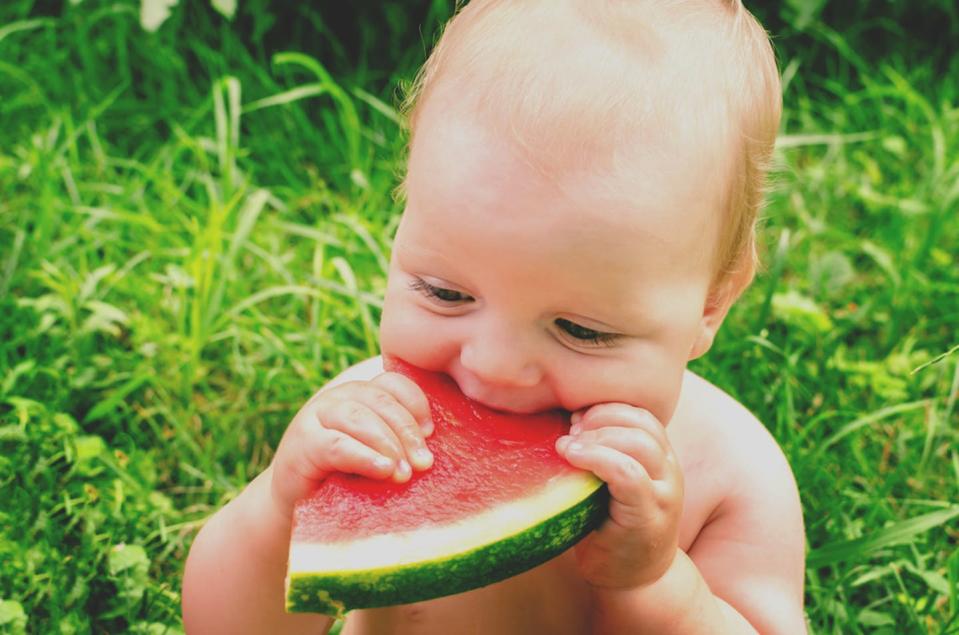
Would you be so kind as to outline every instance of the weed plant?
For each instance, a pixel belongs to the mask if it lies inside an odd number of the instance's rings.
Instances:
[[[243,1],[232,24],[203,3],[182,3],[155,34],[143,31],[135,2],[47,3],[6,0],[0,9],[0,471],[0,633],[178,633],[180,572],[197,527],[266,466],[285,426],[303,400],[338,371],[377,351],[376,330],[390,244],[401,206],[392,196],[403,157],[403,128],[394,108],[398,87],[409,80],[450,7],[447,2],[357,4],[355,20],[338,24],[334,7]],[[957,11],[951,2],[896,3],[862,2],[794,2],[758,7],[775,34],[784,77],[786,108],[769,202],[761,229],[765,268],[729,318],[713,352],[693,367],[751,407],[785,449],[801,489],[808,535],[807,613],[812,633],[959,633],[959,353],[959,76]]]

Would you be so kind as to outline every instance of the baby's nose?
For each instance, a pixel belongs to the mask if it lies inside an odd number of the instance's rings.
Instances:
[[[473,338],[462,346],[460,356],[461,365],[486,384],[497,386],[522,387],[531,387],[536,385],[543,379],[539,364],[535,361],[529,346],[514,337],[498,337],[491,334]]]

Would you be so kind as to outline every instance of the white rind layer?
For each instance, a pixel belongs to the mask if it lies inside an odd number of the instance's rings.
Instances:
[[[589,472],[572,472],[557,476],[542,484],[537,492],[447,525],[422,528],[406,532],[383,534],[348,542],[326,543],[292,543],[290,550],[289,575],[314,572],[355,571],[396,567],[445,558],[499,541],[524,531],[577,504],[595,492],[602,483]]]

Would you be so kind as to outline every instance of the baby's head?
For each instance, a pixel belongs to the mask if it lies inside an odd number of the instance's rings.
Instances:
[[[573,410],[603,401],[623,401],[646,407],[666,422],[673,411],[686,361],[706,352],[731,303],[751,279],[755,266],[754,226],[780,114],[779,82],[772,51],[764,31],[739,3],[725,0],[676,2],[568,0],[472,1],[451,21],[415,83],[407,105],[411,131],[410,158],[402,190],[408,203],[396,240],[381,333],[382,349],[419,365],[451,373],[466,393],[494,406],[521,411],[560,406]]]

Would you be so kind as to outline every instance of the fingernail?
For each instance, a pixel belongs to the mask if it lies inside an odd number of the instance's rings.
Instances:
[[[424,436],[429,437],[434,431],[434,425],[431,420],[421,425],[421,430]]]
[[[401,459],[397,464],[394,474],[394,478],[399,482],[404,482],[410,478],[412,473],[412,469],[408,462]]]
[[[379,470],[384,471],[388,470],[393,471],[395,468],[394,461],[387,457],[383,456],[379,456],[374,459],[374,466]]]
[[[432,463],[434,457],[428,449],[423,448],[412,451],[411,458],[419,467],[423,468],[429,467]]]
[[[582,429],[580,425],[576,424],[575,424],[571,426],[569,431],[571,435],[576,435],[580,433]]]
[[[557,448],[560,453],[565,453],[568,445],[571,441],[570,436],[563,436],[559,437],[556,443]]]
[[[572,414],[571,419],[571,423],[575,425],[576,424],[582,419],[582,411],[577,411]]]
[[[577,453],[583,450],[583,444],[575,441],[568,444],[566,451],[568,453]]]

